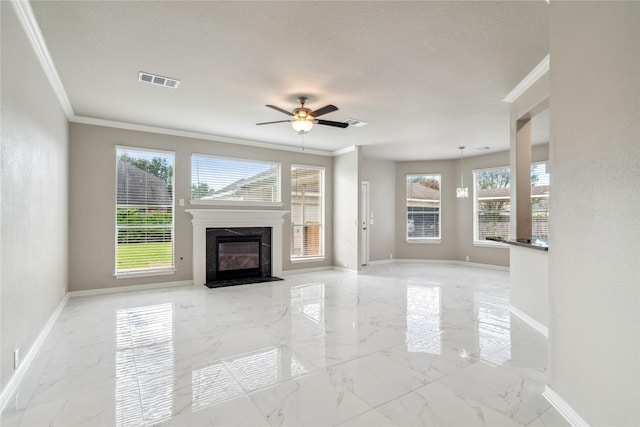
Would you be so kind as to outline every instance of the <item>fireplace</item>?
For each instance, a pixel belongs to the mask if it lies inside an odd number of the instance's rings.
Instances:
[[[260,261],[261,255],[261,237],[218,237],[216,240],[216,279],[221,280],[250,277],[256,277],[261,275]]]
[[[206,285],[210,287],[225,286],[271,280],[272,250],[272,227],[237,227],[233,228],[206,228]]]
[[[264,276],[264,267],[268,264],[269,270],[268,275],[275,276],[282,274],[282,259],[283,245],[282,238],[284,217],[290,211],[282,210],[248,209],[244,210],[230,209],[188,209],[187,212],[192,215],[193,235],[193,248],[192,252],[193,260],[192,271],[194,284],[199,285],[208,283],[211,265],[215,271],[216,258],[210,258],[210,253],[217,253],[217,249],[212,249],[211,245],[216,245],[215,240],[211,241],[211,229],[223,229],[230,230],[248,228],[266,228],[271,231],[269,253],[271,258],[269,263],[263,263],[266,254],[264,237],[261,246],[261,269]]]

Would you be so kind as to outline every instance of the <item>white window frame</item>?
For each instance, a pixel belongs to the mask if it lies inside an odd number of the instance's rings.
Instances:
[[[190,159],[190,178],[191,182],[190,187],[190,205],[197,205],[224,206],[269,207],[282,207],[282,163],[270,161],[242,158],[228,157],[196,153],[192,153]],[[193,185],[193,161],[194,157],[201,157],[219,160],[227,160],[232,161],[256,163],[272,165],[277,165],[279,169],[277,187],[278,195],[278,200],[270,202],[262,201],[219,200],[211,200],[191,199],[191,185]]]
[[[321,199],[320,208],[320,237],[321,255],[307,256],[294,257],[292,252],[294,248],[290,248],[290,261],[293,263],[314,262],[324,261],[326,257],[325,237],[326,231],[325,213],[326,199],[325,183],[326,179],[326,168],[321,166],[298,164],[290,164],[290,174],[294,167],[309,169],[314,169],[320,171],[320,195]],[[293,175],[290,176],[291,184],[291,192],[293,192]],[[294,224],[292,220],[291,225],[304,225],[302,224]]]
[[[478,194],[479,190],[477,180],[477,174],[486,171],[501,169],[508,169],[510,173],[510,166],[497,166],[479,169],[472,170],[473,182],[473,246],[508,249],[509,248],[508,244],[495,241],[485,240],[478,240]],[[509,203],[510,201],[510,195],[509,197]]]
[[[442,241],[442,223],[443,219],[442,210],[442,173],[407,173],[404,180],[405,192],[404,202],[405,204],[405,214],[404,218],[405,232],[405,241],[410,244],[440,244]],[[422,177],[425,176],[439,176],[440,192],[438,206],[438,237],[410,237],[408,223],[409,207],[407,202],[408,198],[407,189],[407,184],[409,177]]]
[[[123,279],[139,277],[148,277],[174,274],[177,270],[175,266],[175,219],[176,215],[175,190],[176,162],[176,153],[172,151],[139,147],[115,145],[114,155],[116,167],[115,182],[115,211],[114,226],[115,230],[114,249],[114,264],[115,273],[112,275],[117,279]],[[172,247],[172,265],[168,267],[154,268],[147,268],[123,271],[118,271],[118,218],[117,214],[118,210],[118,175],[117,170],[118,154],[118,150],[126,150],[151,153],[156,153],[173,156],[173,170],[171,186],[172,186],[172,212],[171,233],[172,237],[171,241]]]

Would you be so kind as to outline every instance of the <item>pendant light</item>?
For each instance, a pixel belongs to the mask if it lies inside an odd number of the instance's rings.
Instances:
[[[468,196],[468,187],[465,187],[463,182],[464,166],[464,160],[463,151],[465,148],[465,146],[460,146],[459,148],[461,151],[461,183],[460,187],[458,187],[456,192],[457,198],[467,198]]]

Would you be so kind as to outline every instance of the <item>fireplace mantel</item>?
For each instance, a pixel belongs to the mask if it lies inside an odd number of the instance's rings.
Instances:
[[[282,237],[284,216],[290,212],[286,210],[240,210],[218,209],[189,209],[185,211],[192,215],[193,235],[193,278],[195,286],[206,283],[206,228],[244,227],[272,227],[272,275],[277,276],[282,273]]]

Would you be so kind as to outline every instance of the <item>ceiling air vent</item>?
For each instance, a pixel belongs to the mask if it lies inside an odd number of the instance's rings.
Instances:
[[[179,80],[161,76],[156,75],[144,72],[139,72],[139,81],[156,85],[163,86],[171,88],[177,88],[180,82]]]
[[[350,118],[344,120],[344,122],[349,124],[349,126],[358,127],[362,127],[368,124],[369,123],[361,120]]]

